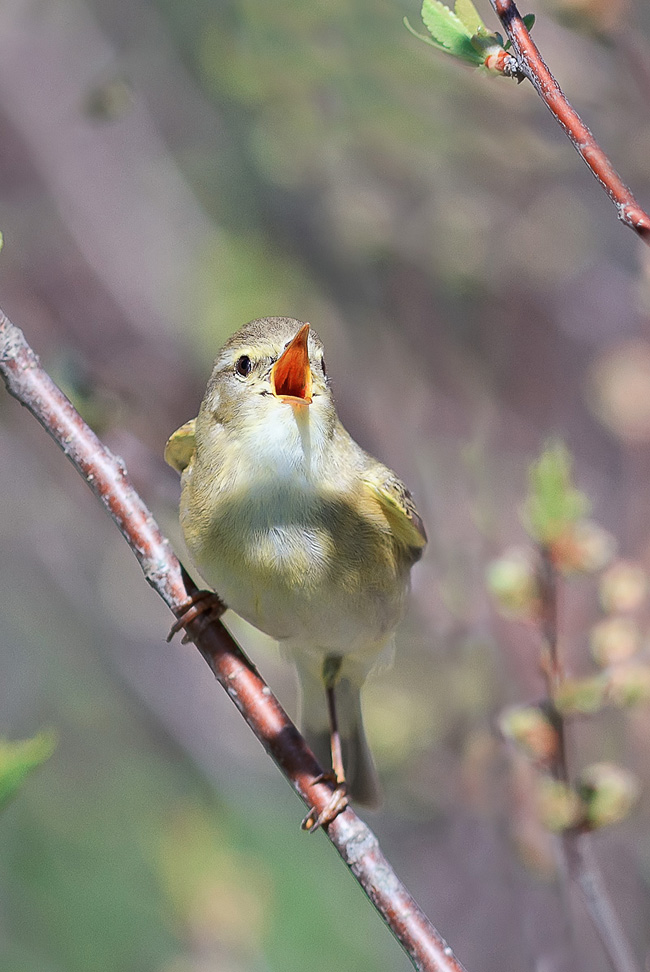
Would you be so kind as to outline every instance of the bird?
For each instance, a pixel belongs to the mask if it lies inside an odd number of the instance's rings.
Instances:
[[[335,784],[332,806],[304,820],[307,830],[329,823],[351,800],[373,808],[380,804],[381,790],[362,720],[361,689],[372,668],[391,661],[395,630],[404,612],[413,564],[421,557],[428,537],[410,493],[394,472],[363,450],[346,431],[338,417],[325,364],[322,342],[311,325],[286,316],[254,319],[234,333],[219,352],[197,416],[170,435],[164,459],[181,474],[180,522],[187,550],[201,577],[235,613],[278,642],[283,653],[296,666],[300,691],[299,722],[310,747]]]

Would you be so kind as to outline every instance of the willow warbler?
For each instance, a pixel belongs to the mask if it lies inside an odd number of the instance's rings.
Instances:
[[[367,805],[377,805],[380,794],[376,772],[363,729],[360,690],[371,668],[390,655],[394,631],[404,609],[411,565],[418,560],[426,543],[425,530],[408,491],[393,472],[361,449],[339,422],[325,369],[322,343],[310,326],[290,318],[274,317],[250,321],[229,339],[216,360],[198,416],[173,433],[164,452],[167,462],[183,474],[180,519],[187,547],[201,575],[230,609],[276,640],[297,668],[301,690],[301,723],[308,742],[322,765],[332,765],[340,791]]]

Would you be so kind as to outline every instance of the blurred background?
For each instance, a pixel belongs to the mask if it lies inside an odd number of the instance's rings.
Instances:
[[[341,418],[359,442],[398,471],[414,493],[431,539],[425,558],[414,571],[411,609],[398,634],[397,665],[373,678],[365,695],[368,729],[385,788],[385,807],[367,818],[401,877],[470,971],[608,969],[581,905],[562,891],[552,842],[536,820],[530,774],[499,739],[494,722],[503,706],[543,696],[535,629],[496,618],[485,590],[485,565],[508,545],[526,542],[519,514],[529,463],[550,433],[564,437],[575,456],[577,482],[592,496],[595,518],[617,537],[621,555],[650,567],[650,253],[627,229],[531,88],[468,69],[412,38],[401,25],[404,14],[420,30],[419,3],[408,0],[335,0],[319,5],[286,0],[7,0],[0,7],[0,304],[110,449],[124,456],[135,485],[176,543],[179,482],[161,458],[167,435],[196,413],[215,353],[228,335],[255,316],[288,315],[312,322],[323,340]],[[59,747],[0,817],[0,968],[20,972],[298,972],[407,970],[408,962],[322,836],[308,837],[298,829],[303,809],[190,645],[164,644],[171,616],[146,584],[130,551],[87,488],[31,417],[0,393],[0,736],[18,740],[52,727]],[[650,10],[643,0],[536,0],[534,36],[563,87],[646,209],[650,204]],[[637,812],[624,824],[596,837],[596,852],[641,965],[650,949],[649,711],[601,715],[575,728],[571,743],[572,766],[611,758],[638,772],[645,787]],[[598,616],[596,585],[589,579],[568,584],[562,595],[562,642],[573,672],[591,672],[586,631]],[[230,625],[290,712],[296,714],[293,674],[263,637],[231,617]],[[487,24],[498,28],[487,0],[477,0]]]

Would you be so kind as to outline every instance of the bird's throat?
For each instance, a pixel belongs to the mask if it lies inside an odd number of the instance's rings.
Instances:
[[[305,407],[298,406],[293,408],[293,412],[299,435],[304,457],[305,468],[305,472],[308,478],[311,477],[312,454],[311,449],[311,409]]]

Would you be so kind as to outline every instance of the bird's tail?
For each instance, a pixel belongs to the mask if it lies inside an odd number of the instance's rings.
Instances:
[[[372,808],[377,807],[381,801],[381,790],[374,762],[366,738],[362,719],[360,687],[343,677],[336,683],[335,691],[336,710],[348,790],[353,801]],[[331,768],[331,742],[326,694],[323,680],[305,666],[298,664],[300,691],[299,723],[309,745],[324,769]]]

